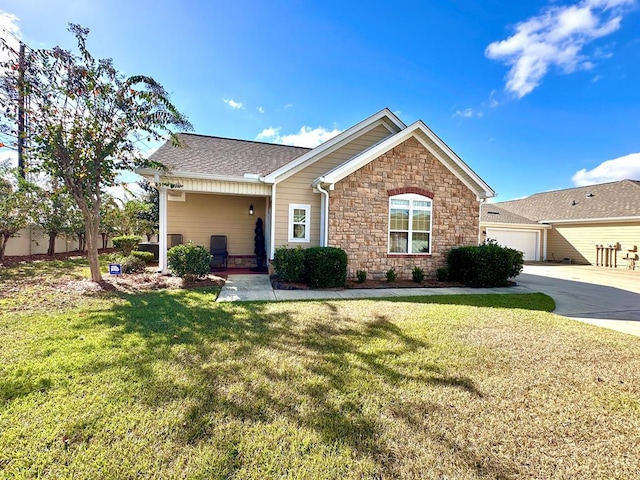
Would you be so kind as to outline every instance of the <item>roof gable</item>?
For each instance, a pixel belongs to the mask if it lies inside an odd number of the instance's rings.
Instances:
[[[614,182],[534,194],[527,198],[485,205],[483,207],[483,220],[496,222],[504,222],[506,217],[501,214],[490,220],[484,216],[484,212],[497,208],[512,215],[523,217],[529,222],[546,223],[552,223],[631,218],[640,218],[640,181],[632,180],[622,180]]]
[[[314,181],[314,184],[332,184],[339,181],[410,138],[414,137],[469,188],[480,198],[489,198],[495,196],[495,192],[431,130],[421,121],[418,121],[413,124],[376,144],[349,160],[334,168]]]
[[[333,152],[357,138],[366,133],[381,125],[388,129],[391,134],[397,133],[407,126],[387,108],[385,108],[341,133],[337,136],[325,142],[291,162],[281,167],[263,178],[266,183],[278,183],[288,178],[301,170]]]

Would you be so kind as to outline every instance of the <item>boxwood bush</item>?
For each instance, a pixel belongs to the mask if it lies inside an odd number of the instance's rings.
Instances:
[[[273,263],[278,279],[285,282],[305,282],[305,251],[300,247],[292,249],[285,247],[276,248]]]
[[[305,274],[308,285],[313,288],[329,288],[342,287],[345,285],[347,277],[347,256],[345,251],[339,248],[333,247],[312,247],[305,250]]]
[[[523,253],[514,249],[500,246],[494,241],[489,241],[477,246],[467,246],[454,248],[448,254],[447,260],[449,267],[449,280],[456,281],[470,287],[499,287],[508,285],[508,279],[516,276],[522,271],[523,263]]]
[[[112,238],[112,243],[115,248],[121,251],[124,256],[129,256],[133,250],[136,250],[139,242],[142,241],[140,237],[132,235],[125,235],[116,237]]]
[[[141,273],[145,271],[146,263],[141,259],[135,256],[131,255],[124,258],[120,261],[121,263],[122,273],[127,274],[137,273]]]
[[[168,250],[167,254],[168,264],[173,274],[179,277],[189,279],[202,278],[207,276],[210,271],[211,254],[203,247],[190,242],[186,244],[177,245]]]
[[[131,256],[138,258],[147,264],[152,263],[154,259],[154,255],[152,252],[135,250],[131,252]]]

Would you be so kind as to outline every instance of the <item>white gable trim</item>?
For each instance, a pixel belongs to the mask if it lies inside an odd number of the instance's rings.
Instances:
[[[365,151],[331,170],[314,181],[314,185],[319,183],[334,184],[405,141],[411,137],[415,138],[471,190],[480,198],[487,198],[495,196],[495,192],[420,120],[400,132],[382,141]],[[440,149],[444,155],[442,155],[425,141],[420,134],[424,135]],[[460,169],[471,178],[472,182],[460,175],[456,168]]]
[[[322,157],[331,153],[340,148],[351,141],[354,136],[359,136],[368,132],[381,125],[385,127],[392,134],[396,134],[407,126],[387,108],[385,109],[362,121],[338,135],[268,175],[261,179],[266,183],[279,183]]]

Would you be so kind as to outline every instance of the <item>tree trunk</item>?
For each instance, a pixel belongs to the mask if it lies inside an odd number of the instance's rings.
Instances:
[[[49,256],[53,256],[55,252],[55,242],[57,235],[57,233],[49,233],[49,238],[47,254]]]
[[[108,238],[108,234],[103,232],[102,234],[101,232],[102,244],[102,248],[103,250],[107,248]]]
[[[91,275],[91,280],[95,282],[102,282],[102,274],[100,271],[98,249],[98,243],[100,236],[99,228],[100,224],[100,219],[99,212],[85,212],[89,215],[85,215],[85,241],[87,250],[87,254]]]
[[[0,237],[0,261],[4,261],[6,244],[8,240],[9,236],[10,235],[5,234],[1,234]]]

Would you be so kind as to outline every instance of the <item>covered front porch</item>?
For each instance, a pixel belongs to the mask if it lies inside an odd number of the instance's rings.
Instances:
[[[208,189],[224,190],[216,192],[206,191],[203,184],[197,189],[179,189],[160,188],[159,229],[159,271],[167,271],[167,250],[180,241],[200,245],[210,251],[212,235],[226,237],[227,268],[249,269],[257,266],[255,251],[255,232],[258,219],[262,219],[265,247],[268,259],[270,257],[271,219],[271,189],[261,185],[252,186],[261,188],[238,188],[230,192],[213,182],[207,184]]]

